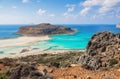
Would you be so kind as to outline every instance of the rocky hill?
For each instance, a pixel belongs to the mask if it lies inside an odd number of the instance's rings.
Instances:
[[[110,32],[101,32],[99,33],[98,33],[92,36],[92,37],[88,44],[86,53],[82,56],[81,55],[80,63],[82,66],[88,69],[94,69],[92,70],[103,69],[116,68],[120,68],[120,34],[114,34]]]
[[[48,35],[59,34],[63,34],[72,33],[76,31],[71,29],[71,28],[63,26],[60,26],[52,25],[48,23],[44,23],[40,24],[31,26],[24,26],[19,29],[17,33],[18,34],[20,34],[26,36],[35,36]]]

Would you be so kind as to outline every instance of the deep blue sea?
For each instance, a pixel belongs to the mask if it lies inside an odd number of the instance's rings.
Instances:
[[[69,34],[57,35],[49,36],[53,39],[47,41],[39,42],[34,44],[28,45],[34,48],[44,49],[45,50],[52,49],[56,50],[54,49],[85,49],[92,35],[98,32],[105,31],[109,31],[115,33],[120,33],[120,29],[116,28],[116,25],[106,24],[80,24],[82,25],[78,24],[60,24],[62,25],[70,27],[74,29],[77,29],[77,32],[74,34]],[[14,33],[21,27],[19,26],[24,26],[22,25],[0,25],[0,38],[4,38],[15,37],[20,36],[20,35]],[[19,47],[15,47],[13,48],[9,48],[11,51],[11,49],[14,50],[12,49],[17,48]],[[6,51],[9,49],[4,49],[4,51]],[[0,49],[0,51],[3,51],[3,49]]]

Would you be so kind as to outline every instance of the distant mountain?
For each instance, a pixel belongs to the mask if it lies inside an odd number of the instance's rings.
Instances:
[[[30,26],[26,26],[20,27],[20,28],[17,33],[25,36],[38,36],[47,35],[60,34],[64,34],[73,33],[76,31],[68,27],[62,26],[52,25],[48,23],[43,23],[41,24]]]

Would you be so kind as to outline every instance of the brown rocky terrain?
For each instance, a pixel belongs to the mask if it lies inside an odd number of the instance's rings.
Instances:
[[[43,23],[41,24],[30,26],[24,26],[19,29],[17,33],[25,36],[35,36],[48,35],[61,34],[73,33],[76,31],[68,27],[62,26],[50,25],[52,24],[47,23]]]
[[[52,73],[56,79],[120,79],[120,69],[115,69],[100,71],[94,71],[88,70],[82,67],[78,66],[74,66],[74,67],[65,68],[61,68],[60,70],[60,68],[53,71]]]
[[[45,79],[50,78],[48,79],[53,79],[55,78],[53,74],[52,73],[54,69],[57,70],[55,69],[61,68],[70,67],[71,63],[76,64],[80,56],[83,52],[65,52],[64,54],[60,53],[62,54],[45,54],[33,55],[25,57],[18,58],[14,59],[10,58],[6,58],[0,59],[0,79],[26,79],[24,78],[29,79]],[[32,78],[33,76],[36,78]],[[45,74],[46,73],[48,74]],[[42,74],[44,75],[41,75]],[[32,74],[32,77],[31,76]]]

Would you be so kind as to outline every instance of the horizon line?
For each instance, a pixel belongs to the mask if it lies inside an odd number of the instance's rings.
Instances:
[[[111,25],[115,25],[120,23],[113,23],[115,24],[111,23],[110,24],[106,23],[80,23],[82,24],[78,23],[74,23],[70,24],[66,23],[51,23],[49,24],[59,25],[63,24],[64,25],[90,25],[88,24],[95,25],[99,25],[97,24],[105,25],[103,24]],[[21,24],[17,23],[19,24],[0,24],[1,25],[35,25],[40,24],[42,23],[29,24]]]

